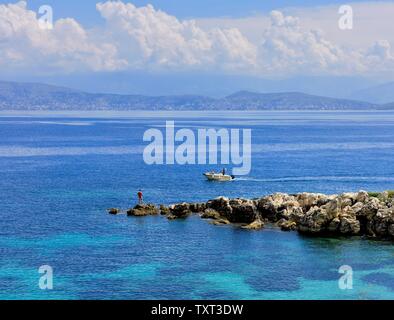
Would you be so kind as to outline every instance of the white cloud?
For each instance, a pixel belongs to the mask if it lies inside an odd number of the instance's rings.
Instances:
[[[391,48],[390,43],[386,40],[380,40],[382,41],[378,41],[368,50],[367,57],[379,59],[381,61],[389,60],[393,60],[393,56],[391,54]]]
[[[40,27],[38,18],[35,12],[26,9],[27,3],[22,1],[15,4],[4,5],[0,5],[0,68],[7,70],[22,70],[26,69],[44,72],[59,71],[70,72],[83,69],[94,70],[114,70],[122,68],[125,62],[116,58],[117,53],[114,45],[108,42],[101,43],[93,42],[88,32],[72,18],[57,20],[52,29],[45,29]]]
[[[121,56],[129,62],[129,67],[154,68],[195,68],[204,69],[214,67],[228,69],[241,69],[255,64],[256,55],[255,46],[235,28],[231,29],[216,28],[205,31],[197,26],[194,20],[188,20],[182,21],[159,10],[155,10],[151,5],[138,8],[130,3],[126,4],[121,2],[98,3],[97,8],[107,23],[105,30],[106,36],[114,40]]]
[[[377,42],[373,46],[369,48],[365,54],[365,62],[367,66],[366,70],[372,70],[375,72],[373,73],[393,72],[394,68],[394,56],[392,55],[392,51],[390,43],[386,40],[375,41]]]
[[[362,2],[348,3],[352,8],[354,16],[353,21],[354,26],[352,30],[341,30],[338,26],[338,21],[340,17],[338,10],[341,4],[304,8],[290,8],[285,10],[286,14],[294,15],[300,18],[300,23],[303,28],[318,28],[324,31],[325,36],[328,40],[336,43],[342,46],[356,48],[365,48],[372,45],[376,40],[385,39],[390,42],[394,41],[393,25],[394,9],[394,2],[389,2],[371,1],[369,2]]]
[[[338,8],[333,6],[308,9],[295,8],[271,12],[270,16],[265,16],[236,19],[181,20],[151,6],[137,7],[130,3],[108,1],[97,5],[97,9],[105,21],[105,25],[91,29],[86,29],[75,20],[71,18],[57,20],[51,30],[40,29],[37,14],[28,9],[25,2],[0,6],[0,71],[55,73],[82,71],[149,70],[181,71],[179,70],[196,71],[214,70],[224,73],[247,74],[266,76],[276,76],[306,74],[324,74],[349,75],[394,72],[394,66],[390,43],[390,33],[372,36],[373,27],[366,11],[375,12],[377,7],[382,6],[388,10],[394,7],[387,4],[365,4],[355,7],[355,31],[345,32],[338,29]],[[362,21],[369,23],[367,38],[374,41],[361,41],[350,37],[358,34],[357,27]],[[387,24],[388,17],[384,14],[385,20],[377,23],[377,29],[382,30]]]
[[[343,51],[339,48],[323,38],[321,34],[318,30],[303,30],[300,26],[299,19],[291,16],[284,16],[282,12],[274,10],[271,14],[271,24],[266,30],[263,35],[263,41],[260,52],[263,70],[267,70],[269,73],[276,72],[282,73],[285,72],[290,73],[303,72],[316,73],[336,69],[342,67],[345,59]]]

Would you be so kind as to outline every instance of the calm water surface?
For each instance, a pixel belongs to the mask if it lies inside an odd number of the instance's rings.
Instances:
[[[182,221],[168,221],[162,217],[135,218],[108,215],[104,209],[114,206],[125,208],[134,205],[136,189],[143,188],[146,201],[166,204],[183,201],[203,201],[222,195],[233,197],[258,197],[275,192],[312,192],[337,193],[346,191],[394,189],[394,112],[329,112],[169,113],[130,113],[38,114],[30,115],[0,113],[0,190],[1,208],[0,233],[0,299],[352,299],[394,299],[394,248],[392,243],[364,240],[359,238],[333,239],[303,237],[294,232],[286,233],[269,226],[262,231],[252,232],[229,226],[217,227],[195,217]],[[252,128],[252,170],[250,175],[229,183],[209,183],[202,178],[202,171],[221,168],[206,166],[148,166],[142,160],[143,132],[149,128],[162,128],[166,120],[175,120],[176,127],[197,128]],[[349,264],[354,270],[353,290],[338,289],[338,267]],[[54,271],[54,288],[43,292],[38,286],[40,265],[51,265]]]

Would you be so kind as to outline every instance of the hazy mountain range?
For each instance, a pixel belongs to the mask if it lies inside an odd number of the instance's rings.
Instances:
[[[359,90],[355,92],[350,96],[354,97],[358,97],[360,100],[369,102],[373,103],[377,103],[381,104],[390,103],[392,104],[394,101],[394,82],[390,82],[380,85],[371,87],[361,90]]]
[[[394,109],[394,103],[388,104],[382,104],[346,99],[332,98],[295,92],[267,93],[258,93],[246,91],[241,91],[222,98],[214,98],[196,95],[180,95],[158,96],[89,93],[62,87],[36,83],[21,83],[0,81],[0,110],[343,110]]]

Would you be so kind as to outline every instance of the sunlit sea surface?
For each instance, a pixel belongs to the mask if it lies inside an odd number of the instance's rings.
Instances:
[[[163,217],[132,218],[125,215],[112,216],[106,213],[108,207],[128,208],[134,205],[137,189],[142,188],[147,202],[168,204],[185,201],[204,201],[222,195],[233,197],[257,197],[276,192],[311,192],[334,193],[361,190],[380,191],[394,188],[394,112],[214,112],[133,112],[113,113],[98,112],[94,113],[42,113],[36,114],[0,113],[0,197],[1,201],[0,238],[0,299],[394,299],[394,247],[392,242],[364,240],[358,237],[337,239],[304,237],[295,232],[285,233],[269,225],[264,230],[252,232],[229,226],[218,227],[196,217],[177,221],[169,221]],[[249,175],[228,183],[211,183],[203,180],[202,172],[214,169],[219,170],[222,166],[182,165],[146,165],[143,160],[143,133],[150,128],[164,130],[165,120],[174,120],[176,128],[252,128],[252,169]],[[49,264],[53,269],[53,290],[40,290],[38,267]],[[340,290],[338,268],[347,264],[353,268],[353,290]]]

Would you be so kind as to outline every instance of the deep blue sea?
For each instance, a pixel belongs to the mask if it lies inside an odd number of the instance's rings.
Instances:
[[[149,112],[111,113],[82,113],[0,114],[0,299],[394,299],[394,247],[392,242],[364,240],[358,237],[338,239],[304,237],[294,232],[283,232],[272,226],[253,232],[230,226],[214,226],[196,217],[174,221],[161,217],[132,218],[125,215],[111,216],[105,211],[110,207],[126,208],[135,205],[137,189],[143,189],[145,201],[166,204],[185,201],[204,201],[222,195],[230,197],[257,197],[276,192],[312,192],[335,193],[360,190],[381,191],[394,188],[394,112],[247,112],[237,113]],[[182,165],[146,165],[142,159],[143,133],[150,128],[163,129],[166,120],[174,120],[177,128],[252,128],[252,169],[249,175],[228,183],[211,183],[204,180],[202,173],[222,166]],[[338,285],[338,267],[349,264],[353,270],[353,289],[341,290]],[[53,290],[40,290],[38,267],[49,264],[53,269]]]

